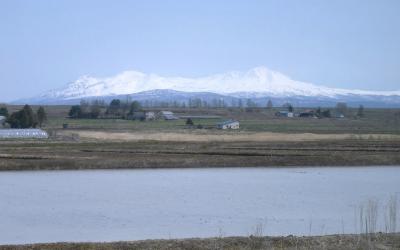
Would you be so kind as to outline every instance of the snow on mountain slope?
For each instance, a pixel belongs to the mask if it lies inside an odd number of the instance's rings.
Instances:
[[[286,76],[278,72],[270,70],[265,67],[257,67],[244,72],[235,71],[203,77],[195,78],[173,77],[164,77],[153,74],[147,74],[135,71],[125,71],[113,77],[103,78],[97,78],[88,76],[84,76],[69,84],[64,88],[57,90],[50,91],[40,96],[40,98],[48,98],[71,99],[86,97],[102,96],[121,95],[129,94],[158,89],[168,89],[187,92],[210,92],[220,94],[224,94],[238,97],[245,96],[250,97],[273,96],[277,97],[306,96],[315,97],[320,96],[333,98],[337,96],[347,95],[400,96],[400,91],[380,91],[352,90],[331,88],[293,80]]]

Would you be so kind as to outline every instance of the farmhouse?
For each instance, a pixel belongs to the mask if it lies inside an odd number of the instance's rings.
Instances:
[[[275,116],[280,117],[287,117],[292,118],[294,117],[294,113],[293,112],[285,111],[279,111],[275,113]]]
[[[177,120],[180,118],[176,116],[175,116],[173,112],[169,111],[160,111],[159,113],[159,117],[165,120]]]
[[[229,121],[225,121],[217,124],[217,128],[220,129],[239,129],[240,127],[239,121],[231,120],[227,120]]]

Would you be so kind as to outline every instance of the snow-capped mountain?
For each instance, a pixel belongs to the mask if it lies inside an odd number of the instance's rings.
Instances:
[[[50,91],[29,100],[36,103],[54,101],[66,102],[86,98],[126,95],[136,95],[142,93],[146,93],[154,97],[151,91],[158,90],[171,90],[175,91],[174,93],[180,92],[181,97],[183,92],[198,93],[211,93],[234,98],[250,98],[254,99],[271,98],[295,98],[299,99],[305,98],[318,100],[329,99],[338,101],[349,98],[361,98],[373,101],[381,100],[384,102],[394,102],[400,105],[400,91],[376,91],[343,89],[326,87],[294,80],[283,74],[269,69],[265,67],[257,67],[246,71],[232,71],[225,73],[196,78],[178,77],[165,77],[154,74],[147,74],[136,71],[126,71],[112,77],[100,78],[88,76],[82,76],[77,80],[60,89]]]

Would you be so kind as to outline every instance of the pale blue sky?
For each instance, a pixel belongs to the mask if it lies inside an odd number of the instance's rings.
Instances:
[[[0,0],[0,83],[1,91],[0,102],[38,94],[46,90],[60,87],[82,75],[110,76],[129,69],[169,76],[177,75],[192,77],[233,70],[246,70],[256,66],[263,65],[288,75],[294,79],[334,87],[380,90],[400,90],[400,1],[396,0],[314,0],[237,1],[231,0],[153,0],[131,1],[70,0],[59,1],[49,0]]]

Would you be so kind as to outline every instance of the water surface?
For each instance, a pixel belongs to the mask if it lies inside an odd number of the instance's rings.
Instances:
[[[308,235],[342,233],[357,233],[359,229],[357,225],[357,210],[360,205],[372,199],[379,203],[379,230],[384,228],[384,206],[391,195],[400,196],[400,167],[338,167],[334,168],[248,168],[113,170],[1,172],[0,173],[0,244],[11,243],[74,241],[107,241],[164,238],[205,237],[211,236],[248,235],[253,234],[260,225],[265,235]]]

